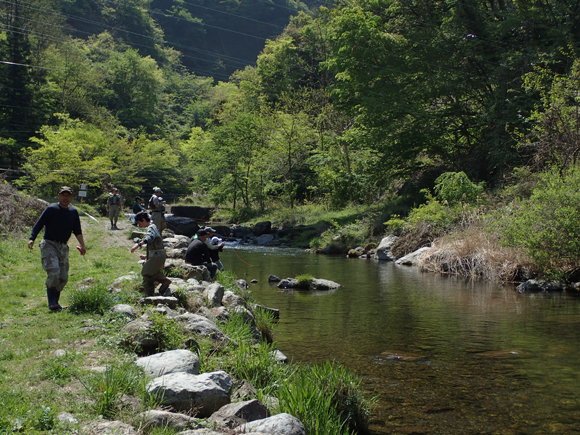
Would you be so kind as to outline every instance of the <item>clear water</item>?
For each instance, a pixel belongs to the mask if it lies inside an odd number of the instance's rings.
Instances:
[[[336,360],[362,376],[368,391],[378,395],[379,401],[371,420],[372,434],[575,434],[580,432],[580,298],[564,294],[544,295],[519,295],[513,287],[422,273],[413,268],[383,262],[308,254],[299,250],[229,247],[220,255],[225,267],[248,281],[256,278],[259,283],[250,285],[254,298],[261,304],[280,309],[280,322],[276,328],[275,339],[279,349],[293,361],[312,362]],[[270,274],[284,278],[306,273],[335,281],[343,286],[338,290],[327,292],[282,291],[267,281]]]

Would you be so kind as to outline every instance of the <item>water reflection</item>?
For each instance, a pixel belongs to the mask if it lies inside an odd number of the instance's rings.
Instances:
[[[416,269],[371,261],[312,255],[296,250],[229,250],[221,255],[226,267],[247,280],[257,279],[258,283],[250,286],[255,298],[260,303],[280,309],[281,319],[274,336],[281,351],[294,360],[312,362],[336,359],[364,377],[366,387],[380,395],[379,407],[373,416],[372,433],[486,433],[509,434],[580,433],[580,400],[578,374],[580,367],[580,307],[578,299],[566,295],[532,296],[518,295],[511,286],[501,286],[458,278],[419,273]],[[296,291],[282,292],[267,282],[270,273],[285,278],[305,273],[339,282],[342,286],[338,291],[313,293]],[[416,356],[408,359],[389,357],[394,354]]]

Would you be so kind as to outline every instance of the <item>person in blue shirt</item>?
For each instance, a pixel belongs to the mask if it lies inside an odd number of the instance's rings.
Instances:
[[[146,209],[140,196],[136,196],[135,198],[135,202],[133,205],[133,212],[135,215],[140,212],[143,211],[147,210]]]
[[[44,228],[43,240],[39,244],[41,255],[41,263],[47,274],[46,282],[48,305],[50,310],[60,310],[59,300],[61,292],[68,281],[69,262],[68,258],[69,250],[68,244],[71,234],[74,234],[80,245],[76,247],[81,255],[85,255],[86,249],[82,232],[79,214],[76,208],[70,205],[73,198],[73,191],[70,187],[62,186],[58,194],[58,203],[52,204],[45,209],[33,228],[28,243],[29,249],[33,249],[36,238],[40,232]]]

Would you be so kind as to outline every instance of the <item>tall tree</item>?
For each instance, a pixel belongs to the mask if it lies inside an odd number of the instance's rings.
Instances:
[[[31,45],[29,39],[29,33],[24,16],[26,9],[22,7],[20,0],[15,0],[12,2],[3,4],[2,28],[5,32],[4,37],[0,39],[0,84],[1,88],[0,97],[0,136],[15,139],[10,142],[5,140],[0,145],[0,161],[11,168],[16,168],[20,162],[21,150],[38,125],[34,122],[38,120],[35,113],[31,58]]]

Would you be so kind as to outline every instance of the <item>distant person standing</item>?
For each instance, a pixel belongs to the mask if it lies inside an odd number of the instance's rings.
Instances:
[[[165,212],[165,202],[161,196],[160,196],[163,192],[159,187],[155,187],[154,192],[149,201],[149,208],[151,212],[151,217],[153,221],[159,230],[160,234],[166,227],[166,223],[164,214]]]
[[[119,194],[117,188],[113,187],[112,192],[109,196],[107,202],[107,210],[111,224],[111,230],[117,229],[117,223],[123,204],[122,198]]]
[[[33,249],[35,239],[44,227],[44,236],[39,245],[42,265],[47,274],[46,282],[48,305],[50,310],[60,310],[59,300],[61,292],[68,281],[69,261],[68,257],[69,249],[67,243],[73,233],[80,244],[77,248],[81,255],[85,255],[86,251],[78,210],[70,205],[73,198],[73,191],[70,187],[62,186],[58,194],[58,202],[47,207],[33,227],[28,243],[29,249]]]
[[[172,281],[163,274],[163,270],[166,258],[166,253],[161,234],[156,225],[152,223],[147,211],[143,211],[135,215],[135,225],[141,228],[147,228],[147,232],[145,237],[131,248],[131,254],[144,244],[147,245],[147,255],[140,255],[140,258],[146,260],[142,267],[143,284],[144,292],[147,296],[153,296],[155,289],[155,283],[159,282],[162,284],[159,290],[159,294],[163,295]]]
[[[135,201],[133,205],[133,213],[136,214],[142,211],[145,211],[146,209],[140,196],[136,196],[135,199]]]

